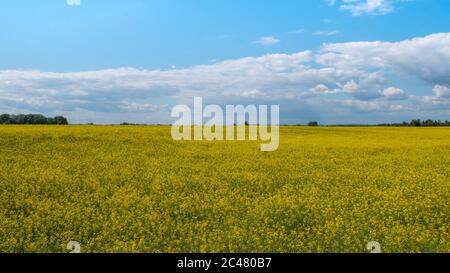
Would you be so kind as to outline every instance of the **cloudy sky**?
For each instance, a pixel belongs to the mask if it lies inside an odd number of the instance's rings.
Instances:
[[[192,104],[194,96],[204,96],[205,103],[228,104],[280,104],[281,123],[293,124],[316,120],[324,124],[397,122],[417,118],[450,119],[450,2],[446,0],[286,0],[279,1],[239,0],[51,0],[42,1],[4,0],[0,9],[0,113],[38,113],[67,116],[72,123],[118,123],[122,122],[153,123],[170,123],[170,108],[178,103]]]

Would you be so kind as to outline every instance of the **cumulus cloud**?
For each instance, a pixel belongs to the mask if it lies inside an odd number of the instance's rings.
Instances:
[[[324,46],[316,57],[319,64],[332,67],[366,69],[370,68],[381,69],[388,69],[394,73],[401,73],[405,75],[413,75],[431,83],[446,84],[450,84],[450,33],[441,33],[399,42],[360,42],[329,44]]]
[[[403,100],[408,98],[408,97],[404,91],[402,89],[394,87],[389,87],[385,89],[384,89],[382,93],[384,98],[388,99],[389,100]]]
[[[398,42],[362,42],[327,44],[318,51],[304,51],[292,54],[274,54],[230,60],[180,69],[160,70],[144,70],[132,68],[121,68],[95,71],[58,73],[33,70],[0,70],[0,112],[33,112],[65,114],[75,122],[93,121],[116,122],[128,121],[137,122],[168,122],[171,104],[191,103],[193,96],[203,96],[206,103],[260,104],[280,104],[282,111],[282,122],[296,123],[306,119],[330,122],[368,122],[364,119],[379,118],[375,122],[384,121],[393,112],[397,120],[418,117],[425,112],[437,118],[447,117],[450,101],[449,91],[450,67],[450,33],[444,33]],[[423,82],[429,88],[423,96],[411,95],[407,85],[398,84],[404,75]],[[395,83],[391,82],[392,76],[397,79]]]
[[[440,85],[436,85],[434,88],[435,95],[440,98],[450,98],[450,88],[447,86]]]

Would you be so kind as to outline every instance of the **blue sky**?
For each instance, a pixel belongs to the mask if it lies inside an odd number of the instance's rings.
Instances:
[[[372,123],[398,121],[414,118],[450,119],[449,87],[450,69],[450,3],[446,0],[282,0],[151,0],[49,0],[43,1],[11,0],[1,2],[0,13],[0,111],[16,113],[30,112],[67,115],[73,122],[87,122],[112,123],[125,121],[136,122],[170,122],[170,107],[178,103],[187,103],[195,96],[203,96],[209,103],[273,103],[280,104],[282,123],[302,123],[312,119],[327,123]]]

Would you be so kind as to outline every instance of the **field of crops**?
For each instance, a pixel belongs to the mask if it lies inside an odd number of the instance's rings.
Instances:
[[[171,139],[170,127],[140,126],[0,126],[0,252],[67,252],[66,246],[69,241],[80,241],[82,252],[368,252],[366,246],[369,241],[379,241],[383,252],[450,252],[450,128],[321,128],[281,127],[279,151],[263,154],[258,142],[176,142]]]

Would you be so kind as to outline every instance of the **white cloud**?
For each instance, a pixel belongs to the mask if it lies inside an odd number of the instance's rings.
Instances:
[[[66,0],[67,5],[72,6],[77,6],[81,5],[81,0]]]
[[[192,102],[192,96],[204,96],[205,102],[222,104],[231,103],[279,103],[285,118],[297,124],[302,117],[333,122],[360,122],[378,116],[381,122],[392,112],[397,113],[396,119],[408,118],[419,117],[424,111],[439,118],[447,118],[450,105],[450,33],[441,33],[399,42],[362,42],[326,44],[318,52],[304,51],[293,54],[274,54],[230,60],[180,69],[176,68],[165,70],[142,70],[131,68],[122,68],[82,72],[60,73],[29,70],[0,70],[0,112],[33,112],[65,114],[74,122],[94,121],[115,122],[169,122],[168,108],[173,104]],[[421,81],[429,87],[428,93],[421,96],[406,95],[409,86],[402,86],[401,79]],[[396,79],[395,83],[391,82],[392,77]]]
[[[328,30],[326,31],[321,31],[315,32],[315,35],[322,36],[334,36],[340,34],[340,31],[338,30]]]
[[[385,98],[389,100],[403,100],[408,98],[408,97],[404,91],[402,89],[394,87],[387,87],[389,88],[385,88],[382,93],[384,97]]]
[[[120,109],[133,112],[152,112],[165,111],[169,111],[169,110],[168,106],[164,104],[162,105],[147,103],[143,103],[129,102],[125,101],[118,105]]]
[[[436,85],[433,90],[434,90],[435,94],[438,98],[450,98],[450,88],[448,86],[440,85]]]
[[[391,0],[367,0],[361,1],[347,0],[343,0],[344,4],[339,7],[343,10],[350,11],[352,15],[356,16],[360,16],[365,14],[374,15],[384,15],[393,12],[395,9]]]
[[[379,69],[380,71],[387,70],[392,73],[401,74],[420,78],[432,84],[450,84],[450,33],[440,33],[427,36],[399,42],[359,42],[330,44],[323,46],[320,53],[316,57],[317,62],[325,66],[334,67],[338,67],[344,69]]]
[[[319,84],[314,87],[309,89],[309,90],[311,93],[320,94],[332,93],[333,91],[329,89],[326,85],[322,84]]]
[[[264,36],[266,37],[261,37],[254,41],[253,43],[268,46],[276,44],[280,42],[280,40],[274,37],[270,36]]]
[[[383,110],[383,105],[377,102],[373,101],[369,101],[351,100],[344,100],[340,102],[340,103],[345,106],[356,109],[360,111],[369,112]]]
[[[409,2],[414,0],[339,0],[341,1],[335,0],[324,0],[328,5],[333,6],[339,2],[340,9],[346,11],[350,12],[353,16],[372,15],[385,15],[394,12],[396,8],[395,4],[399,2]]]
[[[390,111],[396,112],[405,110],[405,107],[403,105],[393,104],[395,105],[390,105],[389,108]]]

